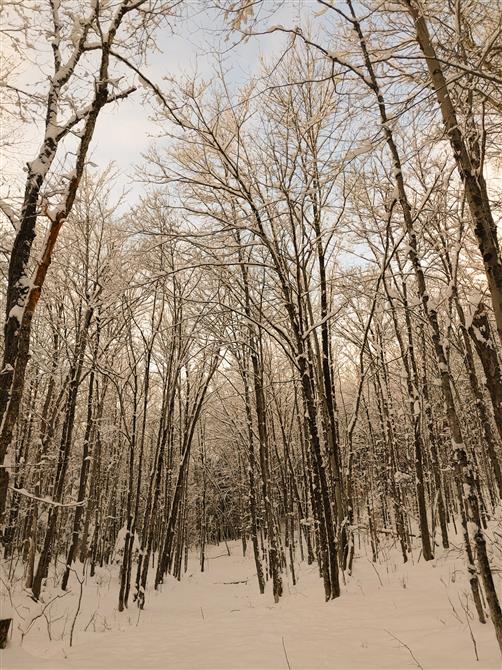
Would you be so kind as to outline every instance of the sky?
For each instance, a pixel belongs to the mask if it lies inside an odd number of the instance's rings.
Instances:
[[[280,54],[284,41],[278,33],[254,37],[246,42],[241,42],[232,47],[232,43],[238,42],[237,34],[233,34],[230,40],[224,40],[228,34],[223,18],[207,9],[199,11],[200,3],[187,2],[189,17],[159,30],[157,37],[158,51],[150,54],[143,73],[168,93],[170,85],[166,78],[177,78],[194,74],[207,79],[214,73],[217,62],[217,53],[222,53],[227,80],[231,86],[238,87],[259,70],[261,59],[272,59]],[[106,107],[100,115],[91,149],[90,159],[101,172],[113,160],[118,174],[116,188],[117,194],[127,189],[129,197],[122,199],[121,209],[128,208],[139,196],[145,185],[134,181],[136,167],[151,144],[158,145],[164,141],[159,136],[160,128],[152,119],[154,108],[144,103],[144,96],[138,91],[126,100]],[[42,128],[33,124],[25,124],[14,129],[16,137],[12,150],[2,151],[1,170],[4,176],[0,188],[4,198],[12,189],[12,184],[16,183],[20,192],[24,180],[23,165],[35,156],[42,138]],[[286,0],[266,0],[264,8],[280,6],[269,19],[264,21],[264,25],[279,24],[290,26],[302,24],[307,15],[311,21],[323,22],[323,17],[315,18],[318,7],[316,1]],[[39,81],[38,91],[44,86],[40,68],[25,62],[16,62],[21,81]],[[35,44],[39,61],[49,63],[50,53],[46,40],[43,44]],[[498,169],[489,169],[489,182],[500,187],[500,173]],[[10,124],[3,123],[3,136],[11,132]]]
[[[224,64],[228,71],[228,83],[238,86],[258,70],[261,56],[270,57],[280,46],[277,36],[256,37],[229,50],[232,43],[238,41],[235,34],[232,41],[225,41],[224,20],[206,9],[201,12],[199,3],[188,1],[188,17],[175,22],[170,26],[163,26],[157,33],[158,52],[150,53],[143,74],[168,93],[170,84],[165,78],[176,78],[192,74],[209,79],[214,71],[218,52],[224,53]],[[142,153],[146,151],[151,143],[159,143],[159,127],[152,120],[153,107],[144,102],[144,97],[139,90],[124,101],[106,107],[100,114],[91,148],[90,160],[102,171],[113,160],[118,172],[117,192],[127,188],[129,192],[128,202],[137,198],[143,186],[133,182],[135,167],[142,159]],[[12,119],[3,117],[1,124],[2,146],[0,167],[3,176],[0,181],[1,197],[9,197],[15,191],[22,192],[25,163],[35,157],[43,137],[43,130],[40,123],[21,123],[15,115]],[[45,80],[51,69],[52,56],[47,39],[33,44],[36,56],[35,62],[31,63],[14,52],[7,40],[2,39],[2,76],[25,90],[46,91]],[[300,5],[299,0],[286,0],[276,15],[285,22],[296,23]]]
[[[238,87],[259,70],[261,58],[268,59],[279,53],[283,41],[276,34],[255,37],[242,44],[234,34],[228,41],[224,30],[225,26],[222,19],[216,20],[215,14],[205,10],[174,26],[174,31],[164,27],[158,34],[158,45],[160,52],[151,54],[148,64],[144,71],[145,75],[164,90],[169,90],[169,82],[164,79],[195,75],[209,80],[217,67],[217,53],[222,54],[229,84]],[[119,171],[118,186],[127,188],[133,201],[144,186],[134,182],[135,166],[142,161],[142,155],[150,145],[162,143],[159,133],[159,127],[152,119],[152,109],[144,106],[140,95],[135,94],[118,106],[106,108],[100,118],[93,145],[93,161],[102,168],[112,159]],[[300,2],[296,0],[287,0],[274,16],[274,21],[295,25],[298,21]]]
[[[158,52],[150,53],[146,66],[142,69],[145,75],[164,91],[169,92],[170,82],[165,79],[196,75],[209,80],[214,73],[217,63],[217,54],[221,52],[229,85],[238,87],[259,70],[261,58],[269,59],[280,50],[282,41],[276,34],[254,37],[243,44],[235,33],[228,40],[223,17],[206,9],[199,11],[197,2],[188,3],[188,17],[161,28],[157,34]],[[153,120],[154,107],[146,103],[140,90],[122,102],[106,106],[99,116],[89,158],[100,172],[113,160],[118,177],[115,189],[118,195],[126,189],[128,197],[122,200],[121,209],[130,206],[139,196],[145,185],[135,182],[134,174],[137,165],[142,162],[142,154],[153,144],[162,143],[159,126]],[[18,124],[14,121],[3,124],[3,148],[12,131],[15,138],[12,147],[2,151],[2,197],[11,195],[15,183],[20,193],[24,179],[23,167],[35,157],[43,137],[43,130],[40,124]],[[38,63],[21,62],[15,53],[8,53],[16,68],[18,85],[25,89],[45,90],[44,79],[50,71],[51,55],[47,41],[35,45]],[[274,15],[274,23],[298,24],[301,2],[297,0],[286,0]]]

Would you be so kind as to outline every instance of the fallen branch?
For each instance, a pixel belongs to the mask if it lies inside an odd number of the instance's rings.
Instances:
[[[8,487],[13,491],[28,498],[33,499],[46,504],[56,507],[68,508],[69,507],[77,507],[84,506],[87,502],[85,499],[81,501],[76,501],[68,503],[60,503],[55,501],[48,497],[43,498],[35,495],[22,488],[21,489],[12,486]]]

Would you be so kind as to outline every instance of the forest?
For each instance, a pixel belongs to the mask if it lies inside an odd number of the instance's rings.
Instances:
[[[4,318],[0,390],[0,645],[5,668],[500,668],[502,647],[502,3],[494,0],[1,0],[0,312]]]

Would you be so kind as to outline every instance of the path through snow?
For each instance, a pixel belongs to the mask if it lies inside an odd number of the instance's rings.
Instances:
[[[149,591],[146,609],[137,621],[138,612],[134,604],[120,616],[115,610],[117,588],[113,582],[110,589],[89,584],[86,588],[84,608],[76,627],[79,631],[72,649],[56,641],[47,645],[44,628],[30,632],[20,649],[16,634],[4,654],[2,668],[73,669],[118,668],[123,669],[172,668],[288,668],[286,653],[292,670],[303,668],[372,669],[438,668],[483,670],[502,667],[491,624],[482,626],[473,618],[469,621],[479,654],[477,663],[467,623],[466,598],[468,591],[462,554],[457,550],[429,564],[417,560],[404,566],[392,558],[374,568],[364,554],[356,560],[354,573],[339,600],[323,603],[322,583],[314,566],[302,565],[298,586],[286,588],[285,597],[275,606],[269,588],[264,596],[259,596],[252,557],[243,558],[239,543],[232,543],[230,558],[224,546],[210,547],[206,573],[200,575],[196,556],[190,561],[188,572],[181,584],[170,578],[159,593]],[[99,607],[94,622],[106,620],[107,632],[93,632],[93,624],[83,633],[99,595]]]

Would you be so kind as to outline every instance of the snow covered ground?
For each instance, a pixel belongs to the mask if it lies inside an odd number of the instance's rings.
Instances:
[[[299,567],[299,581],[296,587],[286,586],[284,598],[275,606],[269,585],[264,596],[259,595],[251,552],[243,559],[240,543],[231,543],[229,557],[224,545],[209,547],[206,573],[200,574],[196,555],[190,559],[188,572],[180,583],[170,578],[159,592],[149,592],[145,611],[140,614],[133,603],[122,615],[116,611],[117,593],[116,574],[102,569],[96,581],[89,579],[83,593],[82,609],[75,624],[73,646],[69,649],[69,635],[79,597],[79,584],[74,581],[71,593],[57,600],[48,613],[52,641],[48,641],[48,623],[43,617],[36,620],[22,642],[19,627],[27,623],[17,619],[12,641],[2,656],[1,668],[71,669],[112,668],[128,669],[165,668],[311,668],[364,669],[448,668],[453,670],[501,668],[501,662],[491,623],[482,626],[476,620],[465,574],[465,564],[460,545],[427,565],[414,551],[414,560],[403,566],[394,552],[382,556],[382,562],[373,566],[362,549],[358,553],[353,576],[349,578],[340,598],[327,604],[323,600],[322,584],[315,565]],[[15,603],[21,615],[32,616],[34,611],[25,595]]]

